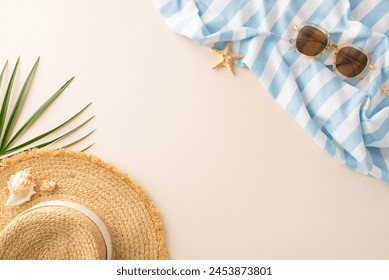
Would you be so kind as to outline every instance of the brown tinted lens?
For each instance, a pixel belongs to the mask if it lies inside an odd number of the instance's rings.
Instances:
[[[336,53],[335,65],[338,71],[345,76],[351,78],[358,76],[366,67],[368,63],[368,57],[364,53],[357,49],[352,47],[344,47],[339,50],[337,54]]]
[[[326,47],[328,43],[328,39],[326,35],[320,30],[314,27],[310,26],[305,26],[300,29],[296,39],[296,47],[299,52],[305,55],[310,56],[315,56],[321,53]]]

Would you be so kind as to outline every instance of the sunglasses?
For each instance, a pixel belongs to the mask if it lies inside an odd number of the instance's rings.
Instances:
[[[332,43],[328,32],[322,28],[311,23],[305,22],[298,26],[294,26],[293,30],[295,33],[294,39],[290,40],[294,48],[297,52],[306,56],[317,58],[321,56],[329,50],[334,50],[333,65],[335,70],[341,77],[345,78],[362,79],[367,71],[367,70],[375,68],[371,63],[371,54],[352,45],[348,44],[340,46]]]

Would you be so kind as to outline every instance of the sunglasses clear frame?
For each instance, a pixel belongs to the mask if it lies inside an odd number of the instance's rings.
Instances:
[[[315,58],[319,58],[329,50],[334,52],[333,57],[333,68],[335,73],[344,79],[354,79],[359,80],[363,79],[366,75],[368,71],[374,69],[374,65],[372,63],[372,55],[368,52],[357,47],[351,44],[343,44],[339,46],[332,42],[331,38],[328,31],[321,27],[315,24],[308,22],[304,22],[299,25],[295,25],[291,28],[294,33],[294,38],[289,40],[293,47],[296,52],[306,57]],[[364,69],[357,76],[351,77],[346,76],[339,71],[336,65],[336,59],[338,54],[340,50],[347,47],[350,47],[355,49],[366,55],[367,59],[366,65]],[[296,44],[298,35],[302,28],[307,26],[312,27],[317,29],[323,33],[327,39],[327,44],[321,52],[314,56],[310,56],[303,53],[299,51]]]

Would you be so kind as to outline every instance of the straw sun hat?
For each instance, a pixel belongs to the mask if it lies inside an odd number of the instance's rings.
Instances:
[[[143,190],[126,175],[110,165],[93,156],[82,153],[63,150],[35,150],[21,153],[3,161],[0,168],[0,259],[168,259],[165,245],[164,234],[159,215]],[[14,197],[9,198],[10,190],[15,182],[22,186],[14,192]],[[24,195],[32,198],[22,204],[20,198]]]

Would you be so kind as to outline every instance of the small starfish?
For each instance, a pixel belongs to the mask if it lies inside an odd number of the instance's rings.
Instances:
[[[385,85],[381,90],[381,95],[384,96],[389,96],[389,85]]]
[[[213,67],[213,69],[217,69],[221,67],[225,67],[230,71],[232,75],[235,75],[233,68],[233,64],[235,60],[242,58],[245,55],[241,54],[236,54],[232,52],[231,47],[231,43],[229,40],[223,50],[219,50],[213,47],[212,46],[212,51],[217,54],[217,55],[219,59],[218,63]]]

